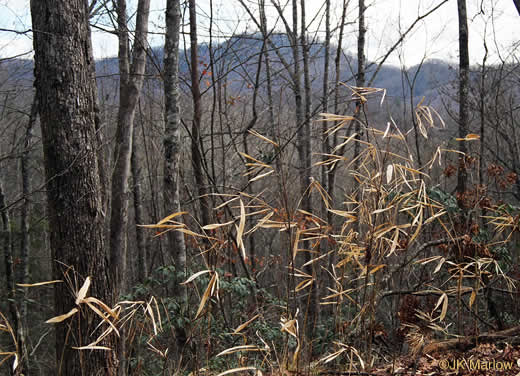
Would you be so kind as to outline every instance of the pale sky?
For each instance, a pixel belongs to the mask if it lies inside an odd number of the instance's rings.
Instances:
[[[512,0],[467,0],[470,36],[470,56],[472,63],[481,62],[483,54],[483,41],[485,35],[490,53],[488,63],[496,62],[500,56],[505,59],[509,58],[512,50],[518,57],[520,19]],[[416,26],[413,33],[407,37],[404,44],[388,61],[397,65],[402,61],[407,67],[417,63],[424,57],[456,61],[458,57],[457,0],[450,1]],[[369,60],[378,60],[399,37],[399,27],[404,31],[420,15],[439,4],[442,0],[368,0],[369,7],[366,15],[367,35],[367,56]],[[209,4],[213,2],[213,31],[223,37],[246,31],[255,31],[256,27],[237,0],[199,0],[199,32],[203,41],[208,34]],[[24,31],[30,29],[30,21],[29,0],[0,0],[0,28]],[[0,32],[0,59],[33,50],[31,33],[19,34],[7,32]],[[93,29],[94,54],[97,58],[117,55],[117,41],[115,36]],[[344,46],[347,50],[355,51],[357,27],[357,1],[351,0],[346,22],[352,23],[345,29]],[[324,33],[323,8],[318,0],[307,1],[306,17],[308,22],[314,19],[309,28],[310,32]],[[152,0],[151,31],[155,33],[161,33],[164,22],[165,0]],[[274,10],[271,6],[268,10],[269,27],[277,26],[281,30],[282,24],[277,18]],[[332,28],[341,14],[340,1],[332,0],[333,17]],[[150,43],[153,47],[163,44],[161,35],[150,35]],[[252,10],[256,10],[256,0],[245,0]],[[290,4],[287,8],[287,17],[290,21]],[[128,0],[130,4],[135,6],[136,0]],[[288,0],[280,0],[282,5]]]

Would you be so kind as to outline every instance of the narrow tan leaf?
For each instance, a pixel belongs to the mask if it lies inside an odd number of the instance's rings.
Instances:
[[[84,299],[83,298],[83,302],[95,303],[96,304],[103,308],[107,313],[115,319],[118,319],[118,316],[116,312],[103,302],[100,300],[96,298],[92,297],[88,297]]]
[[[30,284],[17,284],[17,286],[22,287],[34,287],[46,285],[51,284],[60,283],[64,281],[60,280],[54,280],[52,281],[48,281],[36,283]]]
[[[217,275],[218,274],[214,273],[212,278],[208,284],[208,285],[202,297],[200,302],[199,307],[195,316],[195,320],[199,317],[203,310],[205,306],[207,301],[210,297],[213,290],[213,288],[217,280]]]
[[[233,334],[237,334],[241,332],[244,329],[251,323],[257,319],[257,318],[261,315],[257,314],[249,320],[244,323],[240,325],[234,330]]]
[[[199,237],[208,238],[207,236],[200,234],[198,234],[190,230],[183,228],[179,228],[175,230],[195,237]]]
[[[471,134],[467,134],[464,138],[456,138],[456,141],[471,141],[478,140],[480,139],[480,135],[469,133]]]
[[[438,272],[439,271],[446,260],[444,257],[442,257],[439,262],[433,273],[434,274]]]
[[[111,348],[104,346],[92,346],[88,345],[90,346],[75,347],[71,347],[74,349],[79,350],[100,350],[111,351]]]
[[[448,307],[448,297],[446,293],[442,293],[437,302],[435,307],[434,308],[434,312],[442,303],[441,315],[440,313],[439,320],[442,321],[443,321],[446,315]]]
[[[369,273],[370,274],[376,273],[379,270],[387,266],[385,265],[387,264],[383,264],[379,265],[372,269]]]
[[[253,182],[261,179],[265,177],[270,175],[276,171],[273,169],[271,169],[271,170],[265,173],[263,173],[249,180],[249,182]],[[270,166],[267,167],[271,168]]]
[[[237,247],[241,249],[243,258],[246,259],[245,250],[243,239],[243,235],[245,227],[246,221],[245,209],[244,204],[242,200],[240,200],[240,220],[239,225],[237,229]]]
[[[221,373],[216,376],[222,376],[233,373],[245,371],[251,370],[255,370],[256,372],[257,368],[255,367],[251,367],[243,367],[231,369]]]
[[[252,129],[248,131],[249,133],[258,138],[272,144],[273,145],[277,147],[279,146],[277,143],[262,135],[254,130],[253,131]]]
[[[220,356],[230,354],[241,351],[261,351],[263,350],[255,345],[239,345],[241,346],[236,346],[225,350],[216,355],[217,357]]]
[[[76,313],[78,312],[78,310],[77,308],[73,308],[72,310],[67,313],[59,316],[54,317],[46,321],[46,323],[58,323],[63,321],[72,316]]]
[[[15,353],[14,358],[13,364],[12,366],[12,370],[15,371],[18,367],[19,362],[18,358],[18,354]]]
[[[83,285],[76,295],[76,299],[75,304],[78,305],[79,305],[86,296],[87,293],[91,283],[91,280],[89,276],[88,276],[85,281]]]
[[[475,289],[473,289],[473,290],[470,297],[469,302],[469,307],[471,308],[476,299],[477,294],[476,293]]]
[[[309,279],[301,282],[296,286],[294,291],[297,292],[298,292],[304,289],[309,286],[313,283],[313,279]]]
[[[176,217],[186,214],[188,214],[188,212],[177,212],[170,215],[169,215],[158,222],[157,225],[160,225],[165,223]]]
[[[119,336],[119,332],[117,329],[107,316],[106,316],[95,306],[90,302],[86,301],[85,302],[89,307],[91,309],[105,322],[109,324],[116,333],[118,337]]]
[[[239,152],[239,154],[243,156],[243,157],[252,161],[255,162],[256,165],[264,167],[268,167],[268,165],[262,162],[247,154],[242,152]]]
[[[393,165],[391,164],[390,163],[387,167],[386,174],[387,185],[388,184],[392,181],[393,173]]]
[[[400,231],[398,227],[395,230],[394,235],[392,240],[392,244],[389,252],[387,256],[388,257],[392,255],[395,251],[397,247],[399,238],[399,233]]]
[[[385,208],[378,209],[371,212],[372,215],[382,213],[387,211],[393,208],[395,206],[393,205],[390,206]]]
[[[233,223],[234,223],[234,221],[231,221],[224,223],[210,224],[203,226],[202,229],[207,230],[212,230],[229,225]]]
[[[201,275],[213,272],[210,270],[204,270],[196,273],[191,276],[185,281],[179,284],[183,285],[187,284],[191,282],[195,279]]]

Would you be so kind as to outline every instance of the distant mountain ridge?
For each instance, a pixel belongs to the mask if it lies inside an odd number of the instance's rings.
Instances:
[[[416,73],[413,93],[415,97],[430,96],[437,96],[436,89],[456,79],[456,70],[448,63],[438,60],[427,60],[420,65],[415,65],[403,71],[398,67],[388,64],[382,66],[372,86],[386,89],[389,97],[408,97],[410,93],[406,76],[407,74],[411,83]],[[242,84],[252,80],[255,75],[259,57],[262,47],[262,41],[259,34],[235,36],[213,46],[211,52],[216,63],[214,74],[228,74],[227,80],[231,83],[231,88],[235,82]],[[293,62],[291,48],[288,37],[284,34],[272,34],[271,39],[273,44],[268,46],[270,58],[273,68],[275,84],[287,84],[287,78],[284,74],[284,68],[279,58],[278,54],[291,66]],[[32,84],[33,74],[33,65],[32,60],[22,59],[13,59],[0,62],[0,71],[4,71],[5,77],[28,85]],[[324,45],[320,42],[313,42],[309,48],[309,54],[311,58],[310,74],[313,82],[313,89],[317,94],[321,89],[323,74]],[[100,80],[111,79],[117,79],[118,71],[118,57],[111,57],[96,60],[96,74]],[[342,57],[341,76],[340,81],[353,85],[357,62],[355,56],[344,53]],[[149,51],[150,62],[147,67],[147,74],[157,77],[162,67],[164,54],[162,48],[154,48]],[[209,70],[210,50],[208,44],[204,43],[199,46],[199,59],[202,68],[200,72]],[[189,50],[180,53],[179,66],[180,75],[188,77],[189,73],[189,67],[187,58]],[[330,80],[333,81],[335,48],[331,46],[330,57]],[[367,82],[377,68],[377,63],[368,63],[367,68]],[[278,49],[278,53],[273,49]]]

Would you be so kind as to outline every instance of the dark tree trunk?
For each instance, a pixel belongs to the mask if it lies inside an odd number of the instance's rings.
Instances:
[[[209,224],[209,212],[208,201],[206,196],[207,190],[204,183],[202,147],[202,141],[200,135],[202,116],[202,110],[201,95],[199,81],[198,38],[197,29],[196,4],[196,0],[189,0],[190,39],[190,51],[191,89],[193,104],[193,114],[191,142],[193,171],[198,192],[201,211],[201,225],[205,225]]]
[[[112,189],[110,231],[110,253],[111,269],[113,270],[116,294],[124,293],[127,284],[126,277],[127,249],[126,238],[128,218],[129,183],[135,115],[142,87],[146,63],[146,49],[150,0],[140,0],[138,3],[135,38],[131,62],[129,51],[129,31],[127,27],[127,21],[126,0],[118,0],[118,7],[119,58],[120,78],[120,101],[114,153],[114,169],[112,177]]]
[[[179,93],[179,38],[181,19],[180,0],[168,0],[166,12],[166,27],[164,69],[165,118],[164,151],[165,155],[164,176],[164,186],[165,208],[166,215],[180,211],[179,176],[180,148],[180,134]],[[176,231],[170,231],[168,235],[169,249],[172,254],[177,272],[185,272],[186,264],[186,248],[183,233]],[[176,282],[176,291],[180,288]]]
[[[32,139],[32,133],[38,112],[38,102],[34,97],[29,118],[24,137],[24,147],[20,161],[20,167],[22,178],[22,193],[24,198],[22,202],[20,228],[21,233],[20,256],[21,263],[20,268],[20,274],[17,279],[18,283],[23,284],[28,283],[30,271],[29,265],[30,259],[30,232],[29,223],[31,207],[29,197],[31,190],[31,180],[29,176],[29,170],[30,154]],[[27,288],[23,288],[23,292],[19,302],[21,322],[18,330],[17,337],[19,349],[22,353],[22,372],[27,375],[29,374],[29,355],[27,352],[27,345],[26,340],[28,336],[27,313]]]
[[[96,135],[96,101],[97,97],[86,2],[81,0],[31,0],[32,22],[34,33],[35,67],[35,82],[41,125],[47,186],[48,214],[54,278],[70,280],[73,286],[63,283],[55,284],[55,313],[60,315],[70,311],[74,304],[74,297],[70,289],[77,291],[87,276],[92,276],[92,283],[89,294],[111,304],[112,294],[104,244],[102,188],[97,151],[98,147]],[[115,360],[111,351],[79,351],[71,348],[89,344],[96,338],[99,319],[93,311],[85,309],[65,323],[56,325],[56,339],[57,375],[115,375]],[[69,278],[64,278],[64,271]]]
[[[133,186],[133,200],[135,225],[145,224],[143,201],[143,192],[142,185],[144,180],[142,174],[142,168],[140,150],[140,144],[144,141],[139,139],[138,134],[139,127],[134,125],[133,134],[131,165],[131,169]],[[137,279],[139,283],[144,283],[148,275],[148,259],[146,254],[147,240],[145,229],[137,226],[136,231],[137,267]]]
[[[458,0],[459,39],[459,133],[459,137],[464,138],[468,132],[468,99],[469,77],[469,59],[468,36],[467,14],[466,7],[466,0]],[[467,173],[465,165],[465,154],[467,150],[465,142],[461,142],[459,150],[464,154],[459,157],[459,162],[457,186],[457,195],[459,206],[463,207],[463,195],[466,190],[467,180]]]

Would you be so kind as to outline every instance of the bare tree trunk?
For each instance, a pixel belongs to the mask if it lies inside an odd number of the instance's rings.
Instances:
[[[142,169],[139,143],[144,141],[139,139],[138,127],[134,125],[131,162],[131,169],[133,185],[133,194],[134,216],[136,224],[145,224],[143,202],[143,198],[142,183],[143,185]],[[147,242],[143,228],[137,227],[136,230],[137,266],[137,278],[139,283],[143,283],[148,276],[148,261],[146,253]]]
[[[469,59],[468,36],[467,14],[466,7],[466,0],[458,0],[459,40],[459,133],[459,138],[465,138],[468,132],[468,99],[469,77]],[[465,154],[467,150],[465,142],[461,142],[459,150],[463,153],[459,158],[457,186],[457,198],[460,207],[463,207],[463,196],[466,190],[467,180],[467,173],[465,165]]]
[[[114,281],[115,294],[121,294],[126,288],[126,272],[127,254],[126,239],[128,217],[129,181],[135,115],[141,91],[146,62],[146,39],[148,28],[148,21],[150,0],[139,0],[137,10],[136,29],[131,64],[129,58],[129,31],[127,27],[127,21],[126,0],[119,0],[117,9],[118,15],[119,52],[120,82],[120,101],[114,151],[114,168],[112,176],[112,190],[110,228],[110,258]]]
[[[300,28],[300,39],[302,47],[303,63],[304,89],[305,106],[304,107],[305,115],[303,127],[303,147],[304,157],[303,182],[302,191],[308,187],[310,183],[312,161],[311,136],[310,132],[311,122],[311,111],[312,101],[311,84],[309,68],[309,47],[307,41],[305,0],[300,0],[300,15],[301,19]],[[317,263],[313,263],[307,267],[307,272],[314,277],[314,282],[310,287],[308,305],[307,338],[312,340],[314,336],[314,329],[318,319],[319,311],[318,285],[319,281],[316,268]],[[311,196],[308,192],[303,198],[302,202],[304,210],[312,213],[312,204]],[[306,263],[312,260],[312,254],[310,248],[311,243],[307,242],[305,249],[309,249],[305,254]]]
[[[12,242],[12,236],[9,212],[6,204],[2,181],[0,179],[0,215],[2,222],[0,237],[0,246],[2,247],[4,255],[5,273],[6,284],[10,315],[10,322],[16,334],[18,334],[22,325],[22,319],[16,303],[15,288],[15,276],[13,251]],[[21,374],[22,370],[22,367],[18,367],[16,375]],[[19,346],[17,349],[18,355],[22,355]]]
[[[166,12],[166,30],[164,67],[165,117],[164,151],[165,155],[164,178],[165,211],[169,214],[181,211],[179,192],[179,185],[180,135],[179,92],[179,60],[179,38],[181,18],[180,0],[168,0]],[[186,273],[186,248],[183,233],[171,230],[168,234],[169,249],[174,259],[176,271]],[[182,299],[183,303],[187,299],[186,290],[183,288]],[[180,294],[178,283],[182,281],[176,281],[176,292]]]
[[[207,190],[204,182],[202,160],[202,142],[200,134],[202,112],[201,99],[201,95],[199,83],[198,56],[197,20],[196,11],[196,0],[189,0],[190,37],[190,57],[191,63],[190,68],[191,72],[191,89],[193,104],[193,115],[191,141],[193,171],[198,192],[201,212],[201,224],[205,225],[209,223],[209,212],[208,201],[206,196]]]
[[[77,291],[87,275],[93,277],[89,293],[110,305],[113,298],[104,243],[104,221],[102,189],[97,151],[96,120],[96,101],[97,97],[86,2],[81,0],[31,0],[31,9],[35,56],[35,82],[42,133],[47,190],[50,241],[55,279],[68,279],[72,285],[61,283],[55,285],[55,313],[59,315],[69,312],[75,302],[70,290]],[[93,311],[85,309],[78,312],[77,316],[62,324],[56,326],[57,375],[114,375],[117,367],[113,352],[106,351],[84,352],[71,348],[89,344],[99,333],[99,318]],[[109,338],[101,342],[110,347]]]
[[[328,100],[329,94],[329,77],[330,55],[330,42],[331,38],[330,21],[330,0],[325,0],[325,29],[324,52],[324,66],[322,100],[322,113],[329,113],[329,104]],[[324,155],[330,154],[331,150],[327,133],[327,125],[325,121],[322,124],[322,153],[324,154],[322,157],[322,162],[328,158]],[[321,170],[321,184],[326,191],[328,187],[327,166],[322,165]],[[327,209],[324,204],[322,207],[324,219],[327,215]]]
[[[334,113],[337,114],[339,113],[339,97],[340,93],[339,91],[340,87],[341,67],[342,45],[346,18],[346,12],[349,0],[344,0],[343,2],[342,13],[339,27],[339,31],[338,42],[334,64],[335,64],[334,98]],[[334,190],[335,192],[335,180],[337,168],[333,168],[329,173],[328,178],[328,192],[333,202],[335,197]],[[335,146],[337,145],[337,132],[335,132],[333,136],[332,145]],[[332,213],[329,212],[328,218],[328,222],[332,223],[333,218]]]
[[[21,273],[17,279],[18,283],[24,284],[28,282],[30,271],[29,267],[30,255],[30,231],[29,227],[30,209],[30,202],[29,197],[31,190],[31,181],[29,177],[29,163],[30,159],[29,155],[32,141],[32,132],[38,113],[38,104],[36,96],[32,104],[29,120],[26,129],[24,140],[24,147],[20,162],[20,166],[22,178],[22,191],[23,199],[21,209],[21,219],[20,228],[21,234],[20,257],[21,263],[20,267]],[[26,340],[28,336],[27,313],[27,288],[22,288],[23,293],[20,299],[20,312],[21,322],[17,332],[18,340],[18,345],[22,353],[22,372],[27,375],[30,373],[29,368],[29,357]]]

